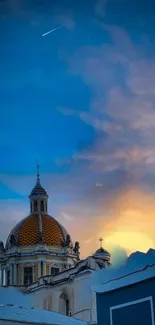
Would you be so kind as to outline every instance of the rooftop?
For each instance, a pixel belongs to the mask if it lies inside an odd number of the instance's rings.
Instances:
[[[115,289],[145,280],[149,278],[155,277],[155,250],[153,249],[149,249],[147,253],[137,252],[134,253],[130,255],[123,267],[111,267],[107,270],[105,270],[97,271],[94,276],[94,286],[91,288],[97,293],[103,293],[109,291],[115,290]]]
[[[34,309],[32,308],[30,309],[22,307],[16,306],[0,305],[0,320],[8,320],[27,323],[29,324],[31,323],[39,325],[39,324],[62,325],[86,325],[86,322],[81,321],[70,317],[64,316],[58,313],[50,311],[47,311],[39,309]]]

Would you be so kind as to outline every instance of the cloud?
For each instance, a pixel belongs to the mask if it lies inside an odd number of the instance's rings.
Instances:
[[[126,191],[122,191],[121,195],[114,201],[115,217],[115,221],[112,226],[112,219],[107,227],[111,228],[111,235],[107,235],[104,242],[108,245],[109,242],[125,247],[128,252],[130,251],[141,250],[146,252],[149,247],[155,247],[155,243],[154,239],[155,233],[155,218],[154,195],[150,191],[146,191],[141,190],[137,187],[127,187]]]
[[[99,239],[101,235],[104,239],[104,247],[110,251],[113,255],[115,261],[116,259],[115,253],[119,246],[129,254],[137,250],[146,252],[150,247],[155,248],[155,215],[154,196],[149,190],[140,190],[140,188],[132,185],[125,188],[124,187],[108,201],[104,200],[104,196],[102,195],[103,202],[100,202],[95,214],[94,210],[92,217],[90,211],[95,201],[92,197],[92,204],[90,204],[90,209],[83,204],[70,206],[66,207],[66,211],[74,215],[74,221],[71,223],[66,223],[68,231],[72,234],[73,238],[79,240],[81,245],[81,255],[86,256],[94,253],[97,248],[99,248]]]
[[[154,74],[154,58],[148,59],[142,43],[142,48],[135,47],[128,34],[117,26],[108,26],[102,23],[101,27],[111,38],[109,43],[98,46],[85,46],[76,51],[71,58],[67,56],[66,62],[72,74],[79,75],[90,90],[92,95],[90,100],[89,111],[84,110],[80,107],[76,113],[72,107],[58,109],[63,113],[69,116],[74,114],[84,122],[90,125],[94,129],[95,140],[92,146],[78,148],[71,159],[64,162],[68,167],[68,173],[59,175],[43,175],[42,182],[49,194],[49,213],[55,217],[67,228],[74,240],[79,240],[81,245],[81,255],[85,256],[94,252],[99,246],[98,237],[103,236],[106,248],[110,250],[112,245],[124,246],[128,253],[137,249],[145,251],[151,246],[155,247],[154,242],[155,235],[154,214],[155,209],[154,202],[154,197],[151,191],[153,186],[150,189],[150,181],[154,176],[155,150],[154,151],[155,133],[155,114],[154,116],[155,98],[153,90],[155,85]],[[21,177],[1,175],[1,180],[11,189],[17,193],[21,193],[25,196],[24,200],[13,204],[9,201],[4,203],[8,205],[8,210],[4,214],[2,205],[0,214],[2,219],[7,220],[7,225],[3,225],[1,229],[1,236],[4,237],[3,230],[5,226],[5,236],[9,231],[18,218],[24,217],[28,210],[29,204],[24,202],[35,182],[34,176]],[[43,78],[41,72],[37,71],[39,77]],[[96,188],[96,183],[104,185]]]
[[[149,99],[150,96],[154,98],[155,98],[154,86],[155,82],[155,60],[151,59],[147,60],[142,59],[140,60],[135,62],[131,62],[129,68],[129,75],[127,80],[127,84],[128,86],[134,94],[145,97],[145,96]],[[151,106],[151,101],[150,104]]]
[[[26,201],[22,200],[13,200],[9,199],[11,200],[0,200],[0,240],[4,241],[5,242],[11,230],[17,222],[26,217],[29,213],[29,205],[24,202]]]
[[[132,41],[126,31],[116,26],[107,25],[102,23],[101,27],[110,37],[112,41],[108,44],[103,44],[99,46],[86,46],[78,49],[71,58],[65,59],[72,74],[79,75],[83,78],[83,82],[89,87],[92,95],[88,111],[80,109],[75,112],[71,108],[61,109],[62,113],[69,115],[75,114],[82,120],[93,127],[97,136],[91,148],[83,149],[76,152],[72,159],[77,161],[77,166],[81,161],[86,163],[85,173],[91,175],[100,175],[98,183],[102,183],[103,187],[90,190],[86,196],[92,199],[92,204],[96,203],[95,208],[97,213],[93,212],[94,219],[89,217],[89,230],[79,236],[85,245],[83,251],[85,255],[87,251],[88,243],[91,250],[97,247],[97,238],[104,236],[106,246],[117,245],[124,247],[128,253],[134,250],[146,251],[150,246],[155,248],[154,235],[155,237],[154,213],[155,209],[152,183],[150,179],[154,177],[155,152],[154,148],[155,136],[155,59],[147,55],[147,48],[144,43],[137,47]],[[83,211],[83,219],[88,220],[89,211]],[[76,230],[80,230],[77,224]],[[112,188],[117,189],[112,192]],[[78,209],[82,209],[81,204]],[[106,197],[106,188],[108,192]]]
[[[127,33],[122,29],[117,26],[106,25],[102,23],[101,26],[110,36],[113,42],[111,45],[104,44],[97,47],[84,47],[78,50],[67,62],[70,68],[71,73],[77,74],[81,76],[93,94],[90,104],[90,110],[86,112],[81,110],[78,114],[80,119],[89,124],[98,132],[100,131],[100,136],[96,141],[93,148],[75,154],[75,159],[89,161],[90,166],[93,170],[97,169],[102,172],[115,170],[120,168],[129,171],[134,171],[135,176],[143,174],[144,170],[153,172],[155,159],[154,143],[155,139],[154,133],[155,123],[155,97],[154,93],[155,81],[155,62],[154,58],[147,58],[147,54],[143,49],[143,43],[141,48],[135,47]]]
[[[115,246],[112,246],[110,250],[111,254],[111,259],[112,265],[117,267],[119,266],[119,267],[124,265],[127,260],[127,256],[128,257],[125,249],[122,247],[118,245],[113,245]]]
[[[110,2],[112,1],[110,0],[98,0],[96,4],[95,5],[95,14],[100,17],[104,17],[106,12],[106,7],[109,1]]]
[[[55,5],[53,3],[49,2],[43,3],[45,2],[39,3],[27,0],[4,0],[0,2],[0,8],[1,16],[3,19],[7,19],[10,15],[15,17],[16,18],[21,17],[32,26],[38,28],[39,24],[43,28],[47,28],[51,29],[56,27],[56,25],[60,25],[62,24],[67,28],[65,29],[71,30],[75,28],[75,23],[73,11],[69,9],[62,9],[61,6]]]
[[[23,1],[21,0],[3,0],[0,2],[0,6],[1,10],[6,9],[15,10],[21,6]]]
[[[74,179],[71,184],[67,188],[67,180],[69,181],[71,177],[66,177],[66,181],[62,178],[53,180],[53,175],[42,178],[42,184],[47,190],[49,195],[48,210],[49,214],[55,217],[69,232],[74,242],[77,240],[80,241],[81,249],[81,257],[93,254],[99,246],[98,240],[101,235],[104,239],[104,247],[111,252],[115,251],[116,246],[124,247],[128,254],[136,250],[146,251],[150,246],[155,247],[154,237],[155,239],[155,212],[154,195],[147,189],[142,191],[137,187],[126,185],[126,189],[121,181],[119,188],[117,184],[115,193],[110,193],[108,186],[111,188],[109,181],[104,187],[96,188],[95,184],[91,190],[85,192],[84,198],[76,199],[80,192],[81,186],[78,188]],[[1,240],[5,240],[13,226],[21,219],[29,214],[29,202],[27,197],[30,192],[32,183],[32,177],[27,177],[30,182],[24,184],[24,178],[20,176],[20,183],[16,177],[10,183],[10,177],[7,182],[18,192],[25,193],[24,198],[20,200],[0,200],[0,213],[1,219],[0,236]],[[49,187],[47,179],[51,183],[54,185]],[[82,175],[84,184],[86,178]],[[62,183],[63,185],[62,191],[60,191]],[[113,186],[114,181],[110,182]]]
[[[65,212],[61,212],[61,214],[66,220],[71,221],[74,219],[71,215]]]

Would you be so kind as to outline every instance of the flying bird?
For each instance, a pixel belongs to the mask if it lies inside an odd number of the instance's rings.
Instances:
[[[97,183],[96,186],[97,187],[102,187],[104,185],[102,184]]]
[[[42,36],[46,36],[46,35],[51,33],[64,26],[65,25],[61,25],[43,34]]]

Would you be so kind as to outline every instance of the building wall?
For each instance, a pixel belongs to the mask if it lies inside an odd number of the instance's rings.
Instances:
[[[33,282],[36,282],[41,276],[45,276],[50,274],[50,270],[49,267],[53,265],[54,266],[59,266],[59,267],[61,271],[66,268],[65,267],[66,263],[74,264],[71,258],[56,257],[52,258],[48,253],[47,255],[38,255],[30,257],[25,257],[23,256],[17,259],[11,257],[7,260],[6,264],[2,263],[0,265],[0,269],[5,269],[6,273],[6,281],[5,285],[7,285],[7,270],[11,270],[9,269],[12,268],[12,265],[16,265],[17,268],[16,273],[17,271],[16,282],[14,279],[13,272],[12,275],[12,280],[10,281],[10,285],[14,285],[21,286],[23,285],[24,267],[33,267]],[[0,286],[5,284],[1,282],[1,278],[0,281]]]
[[[69,298],[69,308],[71,315],[75,318],[80,319],[86,321],[92,321],[96,322],[96,296],[91,289],[92,274],[90,273],[86,274],[75,276],[73,280],[68,282],[65,284],[59,284],[52,287],[48,286],[37,290],[33,292],[35,307],[36,308],[50,310],[61,313],[60,302],[60,297],[63,292],[68,300]]]
[[[74,315],[82,320],[91,321],[96,321],[96,303],[94,299],[94,294],[92,290],[91,291],[92,277],[90,276],[88,277],[82,278],[77,277],[74,282]]]
[[[147,301],[136,304],[135,303],[131,305],[125,307],[121,306],[112,312],[113,322],[110,318],[110,309],[111,307],[132,302],[152,296],[153,304],[155,310],[155,278],[151,279],[127,287],[121,288],[117,290],[101,294],[97,294],[97,311],[98,325],[120,325],[120,318],[121,320],[121,325],[154,325],[150,319],[150,303]]]

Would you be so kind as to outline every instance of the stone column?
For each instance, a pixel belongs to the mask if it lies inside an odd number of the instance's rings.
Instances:
[[[4,286],[3,285],[3,271],[1,267],[0,268],[0,287]]]
[[[41,261],[38,261],[38,280],[41,276]]]
[[[46,262],[44,260],[43,265],[43,276],[46,276]]]
[[[7,283],[6,282],[7,280],[6,271],[4,267],[3,272],[3,286],[6,286]]]
[[[24,266],[22,264],[22,285],[24,285]]]
[[[14,275],[13,283],[16,287],[17,285],[17,264],[16,263],[13,265],[14,269],[14,273],[13,271]]]
[[[46,200],[42,201],[44,202],[44,212],[47,213],[47,204]]]
[[[13,277],[12,274],[13,276],[12,272],[13,274],[12,269],[13,265],[11,263],[9,266],[10,276],[9,283],[11,287],[13,283]]]
[[[34,212],[34,201],[32,201],[32,212]]]

